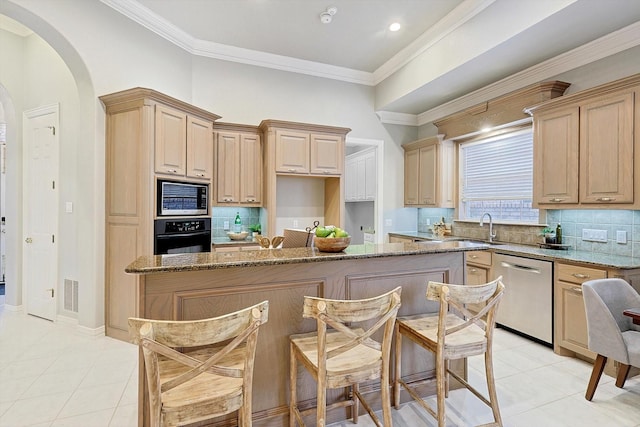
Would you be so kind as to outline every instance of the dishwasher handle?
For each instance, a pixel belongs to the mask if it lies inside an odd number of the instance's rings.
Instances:
[[[542,272],[537,268],[524,265],[511,263],[503,261],[502,260],[501,265],[502,267],[515,269],[536,274],[540,274]]]

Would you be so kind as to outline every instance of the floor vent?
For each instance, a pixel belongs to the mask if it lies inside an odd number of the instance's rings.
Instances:
[[[78,313],[78,281],[68,279],[64,279],[64,309],[68,311],[74,312]]]

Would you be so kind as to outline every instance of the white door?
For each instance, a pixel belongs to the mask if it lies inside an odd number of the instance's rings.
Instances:
[[[58,207],[58,191],[57,187],[59,158],[58,151],[58,104],[24,112],[23,153],[24,158],[23,195],[23,291],[27,313],[54,321],[56,313],[58,252],[57,247]]]

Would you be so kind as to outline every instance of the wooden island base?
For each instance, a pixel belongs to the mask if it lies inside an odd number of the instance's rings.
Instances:
[[[249,306],[264,300],[269,300],[269,322],[260,328],[256,355],[253,387],[253,426],[288,426],[289,335],[314,331],[316,327],[314,320],[302,320],[303,297],[308,295],[337,299],[361,299],[381,294],[402,285],[402,304],[398,316],[404,316],[428,312],[437,312],[438,304],[425,299],[427,280],[463,284],[464,251],[368,258],[360,258],[233,267],[171,272],[138,272],[139,300],[139,317],[156,319],[189,320],[218,316]],[[433,357],[406,339],[403,348],[402,372],[407,381],[424,381],[424,394],[435,394],[435,385],[429,380],[435,377]],[[302,369],[298,374],[298,393],[302,409],[315,406],[316,382]],[[139,399],[139,426],[148,426],[144,370],[141,360]],[[368,386],[361,386],[361,392],[367,393],[376,409],[380,409],[378,384],[374,381]],[[347,408],[328,412],[328,423],[346,419],[350,416]],[[328,390],[327,399],[329,403],[341,399],[345,389]],[[235,413],[218,420],[214,425],[235,425]],[[462,360],[452,368],[466,378],[466,364]],[[410,397],[402,395],[402,401],[408,401]],[[308,419],[309,425],[313,425],[313,419]]]

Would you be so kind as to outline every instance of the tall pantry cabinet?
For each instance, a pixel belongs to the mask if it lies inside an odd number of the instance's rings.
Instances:
[[[156,179],[186,180],[208,184],[212,194],[211,181],[213,173],[213,123],[219,116],[150,89],[135,88],[99,97],[106,109],[106,156],[105,301],[105,335],[128,341],[127,317],[137,315],[139,303],[136,277],[125,273],[124,268],[139,256],[153,254],[153,222],[156,215]]]

